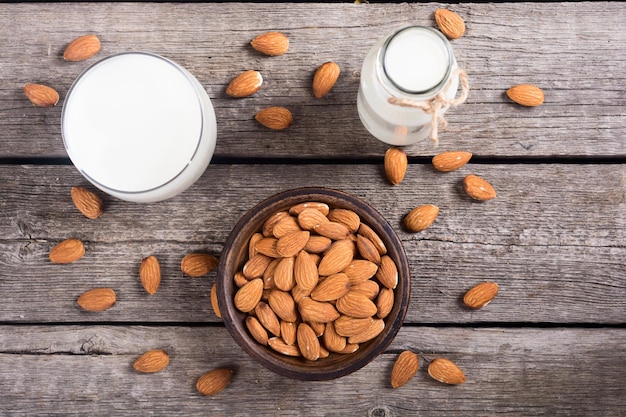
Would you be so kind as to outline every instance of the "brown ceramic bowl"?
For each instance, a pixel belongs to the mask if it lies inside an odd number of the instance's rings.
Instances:
[[[244,351],[265,367],[281,375],[300,380],[329,380],[349,374],[365,366],[384,350],[390,344],[402,325],[409,304],[410,288],[410,273],[407,259],[401,242],[389,223],[375,209],[355,196],[340,191],[324,188],[301,188],[283,192],[266,199],[248,211],[235,226],[225,244],[219,263],[217,282],[218,302],[225,325],[231,335]],[[346,208],[354,211],[361,217],[361,221],[371,227],[381,238],[386,246],[388,255],[395,261],[398,271],[398,284],[394,291],[394,306],[391,312],[385,319],[385,329],[376,338],[361,344],[356,352],[348,354],[331,353],[327,358],[309,361],[301,357],[290,357],[276,352],[268,346],[264,346],[255,341],[249,333],[245,324],[246,313],[239,312],[234,305],[234,296],[238,288],[232,279],[236,272],[240,271],[248,258],[248,243],[253,234],[260,231],[265,221],[274,213],[285,210],[297,204],[310,201],[323,202],[334,208]]]

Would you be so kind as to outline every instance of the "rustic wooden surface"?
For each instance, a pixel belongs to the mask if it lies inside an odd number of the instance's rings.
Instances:
[[[470,75],[471,91],[467,103],[449,111],[438,149],[426,142],[406,149],[411,161],[405,181],[393,188],[383,177],[382,158],[387,146],[371,138],[355,114],[360,64],[371,44],[391,30],[412,23],[434,25],[433,12],[441,4],[291,4],[79,3],[0,4],[0,376],[0,415],[108,415],[494,416],[626,416],[626,79],[626,32],[619,30],[626,18],[626,6],[619,2],[456,4],[447,6],[466,18],[467,35],[452,42],[458,60]],[[210,308],[209,291],[217,272],[195,279],[183,276],[178,266],[185,253],[201,250],[218,256],[233,225],[251,206],[277,192],[302,186],[326,186],[350,192],[370,203],[388,219],[403,241],[412,272],[412,295],[405,325],[389,348],[365,368],[333,382],[300,382],[282,378],[255,363],[240,350]],[[96,32],[104,45],[99,57],[126,50],[144,50],[162,54],[184,65],[199,79],[213,100],[218,121],[218,144],[213,162],[195,186],[169,201],[149,204],[128,203],[105,196],[105,214],[95,221],[84,218],[73,206],[68,192],[75,184],[92,188],[68,161],[60,136],[62,99],[75,77],[97,58],[80,63],[62,62],[61,53],[71,38]],[[240,101],[225,97],[224,89],[233,75],[250,68],[261,70],[267,82],[255,96]],[[216,397],[201,397],[193,388],[198,375],[218,366],[232,366],[236,373],[230,386]],[[110,286],[118,292],[118,304],[102,314],[85,314],[76,304],[77,295],[95,286]],[[290,53],[280,57],[262,57],[248,46],[250,39],[267,30],[281,30],[290,36]],[[309,86],[316,66],[331,59],[343,68],[338,84],[325,99],[313,99]],[[294,112],[295,124],[284,133],[265,130],[252,119],[255,112],[268,105],[285,105]],[[388,383],[394,359],[406,348],[420,355],[420,371],[408,385],[393,390]],[[467,383],[452,387],[433,381],[426,372],[428,361],[441,356],[454,360],[467,374]],[[401,226],[401,219],[413,206],[434,203],[442,209],[436,224],[420,234],[409,234]],[[499,297],[481,311],[465,310],[460,300],[466,289],[486,279],[500,283]],[[64,266],[50,264],[47,255],[54,244],[70,236],[85,240],[88,252],[79,262]],[[429,164],[431,155],[450,148],[472,151],[475,158],[459,172],[436,173]],[[538,108],[520,108],[503,95],[512,84],[534,83],[546,90],[546,102]],[[140,259],[155,254],[162,261],[163,281],[158,293],[148,297],[137,278]],[[23,97],[22,86],[29,82],[48,83],[61,93],[61,103],[52,109],[35,108]],[[484,203],[471,202],[462,192],[461,179],[470,172],[486,177],[498,191],[497,199]],[[134,358],[154,347],[168,350],[171,363],[161,374],[141,375],[132,370]]]

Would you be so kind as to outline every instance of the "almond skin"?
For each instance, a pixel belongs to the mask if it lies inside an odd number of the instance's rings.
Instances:
[[[82,61],[92,57],[98,53],[102,47],[99,38],[95,35],[91,34],[89,35],[85,35],[77,38],[68,44],[64,52],[63,57],[66,61]]]
[[[251,46],[257,51],[269,56],[278,56],[286,53],[289,48],[289,39],[286,35],[279,32],[266,32],[254,38],[251,42]]]
[[[458,169],[468,163],[472,156],[471,152],[459,151],[449,151],[447,152],[443,152],[436,155],[432,158],[432,164],[435,170],[442,172],[450,172]]]
[[[45,85],[31,83],[24,85],[23,89],[25,94],[32,104],[39,107],[48,107],[55,106],[59,100],[59,96],[58,92],[54,89]]]
[[[462,370],[450,360],[443,358],[437,358],[430,362],[428,368],[428,372],[431,377],[436,380],[443,383],[457,385],[465,382],[466,378]]]
[[[436,206],[431,204],[425,204],[417,207],[409,212],[405,217],[403,221],[406,229],[410,232],[420,232],[430,227],[437,217],[440,209]]]
[[[435,11],[435,19],[438,27],[443,34],[450,39],[456,39],[461,37],[465,32],[466,27],[463,18],[456,13],[446,9],[441,8]]]
[[[487,305],[490,301],[494,299],[498,292],[499,288],[497,283],[493,282],[484,282],[475,286],[467,291],[463,299],[465,305],[470,308],[474,309],[478,309],[483,307]]]
[[[544,93],[542,89],[534,85],[530,84],[520,84],[510,88],[506,91],[506,95],[514,102],[523,106],[532,107],[538,106],[543,104],[545,97]]]
[[[496,197],[496,192],[492,185],[481,177],[471,174],[469,174],[464,178],[463,183],[466,194],[473,199],[480,201],[485,201],[490,200]]]
[[[384,171],[389,182],[393,185],[397,185],[404,179],[408,165],[408,159],[406,153],[402,149],[396,148],[390,148],[385,152],[384,163]]]
[[[275,106],[263,109],[256,113],[255,118],[261,125],[273,130],[284,130],[291,126],[293,122],[293,115],[289,110],[283,107]]]
[[[169,363],[169,356],[164,350],[155,349],[147,352],[140,356],[133,364],[133,368],[139,372],[146,373],[155,373],[160,371],[164,369]]]
[[[96,312],[100,312],[106,310],[114,305],[116,301],[116,296],[115,291],[109,288],[97,288],[87,291],[80,295],[77,301],[80,307],[87,311]]]
[[[219,368],[208,372],[199,377],[196,383],[196,388],[198,392],[204,395],[209,396],[217,394],[225,389],[229,384],[233,375],[233,370],[226,368]]]
[[[392,388],[397,388],[404,385],[413,378],[417,371],[419,366],[419,357],[414,353],[408,350],[402,352],[395,361],[391,375],[391,384]]]
[[[205,253],[190,253],[183,257],[181,264],[181,269],[183,273],[191,277],[199,277],[207,274],[216,267],[219,261],[215,256]]]
[[[322,98],[333,88],[340,74],[340,66],[334,62],[330,61],[321,65],[316,71],[314,75],[312,86],[313,93],[316,98]]]
[[[103,207],[104,205],[102,199],[94,193],[82,187],[72,187],[71,192],[71,197],[74,204],[79,211],[86,217],[90,219],[97,219],[103,212]]]
[[[226,90],[226,94],[235,98],[240,98],[247,97],[257,92],[261,87],[263,83],[263,78],[260,72],[253,70],[248,70],[235,77],[229,84]]]
[[[79,260],[85,253],[85,248],[81,240],[72,238],[60,242],[50,251],[49,256],[50,261],[56,264],[67,264]]]
[[[160,266],[158,260],[155,256],[150,256],[143,259],[140,266],[139,272],[140,278],[142,285],[148,294],[153,295],[157,292],[160,284],[161,279],[161,275]]]

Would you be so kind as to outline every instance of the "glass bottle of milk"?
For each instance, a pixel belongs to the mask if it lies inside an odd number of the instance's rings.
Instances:
[[[437,129],[446,110],[452,105],[456,105],[465,100],[467,93],[467,79],[464,71],[463,96],[454,100],[459,84],[459,72],[456,60],[449,42],[438,30],[422,26],[411,26],[399,30],[378,41],[367,54],[362,67],[357,102],[358,111],[361,121],[373,136],[386,143],[396,146],[410,145],[430,137],[433,141],[437,142]]]

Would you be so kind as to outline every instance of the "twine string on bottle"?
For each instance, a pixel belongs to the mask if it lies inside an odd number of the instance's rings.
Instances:
[[[434,98],[424,101],[420,101],[412,99],[400,98],[392,96],[387,100],[391,104],[403,107],[417,108],[431,115],[431,132],[430,139],[436,144],[438,144],[438,130],[440,124],[442,129],[445,129],[447,125],[444,115],[440,113],[441,109],[447,106],[455,107],[463,103],[467,99],[469,92],[469,83],[467,74],[462,68],[457,68],[452,75],[442,90]],[[457,75],[458,75],[461,86],[461,94],[456,98],[448,99],[446,96],[451,86],[452,82]]]

